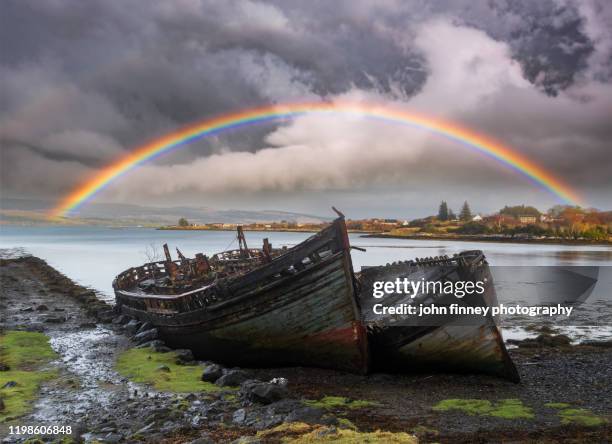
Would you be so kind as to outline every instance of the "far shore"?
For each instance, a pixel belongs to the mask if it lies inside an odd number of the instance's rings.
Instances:
[[[323,227],[323,226],[316,228],[250,228],[243,225],[243,231],[248,232],[286,232],[309,233],[318,233]],[[157,227],[156,230],[169,231],[226,231],[235,232],[237,227],[225,228],[215,228],[193,227],[164,226],[162,227]],[[353,230],[349,229],[348,233],[358,233],[370,235],[376,234],[376,232],[365,230]]]
[[[360,237],[369,238],[385,238],[398,239],[421,240],[444,240],[470,242],[486,242],[503,243],[526,244],[545,244],[568,245],[588,245],[611,246],[612,241],[595,240],[591,241],[583,239],[576,239],[526,238],[510,238],[499,236],[463,235],[399,235],[384,233],[365,234]]]
[[[464,235],[455,234],[443,235],[437,234],[427,235],[409,234],[403,235],[380,232],[376,232],[365,230],[357,230],[349,229],[348,232],[354,234],[361,234],[360,237],[367,238],[403,239],[410,240],[438,240],[472,242],[482,242],[524,244],[576,245],[612,246],[612,241],[596,240],[591,241],[583,239],[563,239],[541,238],[511,238],[500,236]],[[251,228],[243,226],[244,232],[285,232],[308,233],[316,233],[322,228]],[[234,232],[236,227],[220,228],[190,227],[170,226],[156,227],[157,230],[170,231],[227,231]]]

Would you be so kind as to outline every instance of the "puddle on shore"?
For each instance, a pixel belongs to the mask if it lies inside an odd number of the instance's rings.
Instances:
[[[135,389],[142,393],[142,387],[135,385],[119,375],[113,368],[116,352],[124,347],[126,340],[106,327],[98,327],[91,330],[82,330],[68,333],[61,331],[50,332],[50,346],[61,356],[56,362],[68,372],[61,375],[61,384],[49,384],[41,389],[41,394],[32,414],[32,418],[38,421],[52,423],[69,422],[85,414],[91,414],[100,409],[107,409],[121,400],[126,400],[133,396]]]

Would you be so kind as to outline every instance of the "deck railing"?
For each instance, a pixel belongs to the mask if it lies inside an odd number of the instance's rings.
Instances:
[[[166,261],[158,261],[131,268],[118,275],[113,283],[118,304],[139,310],[171,315],[201,309],[226,297],[234,290],[225,287],[224,277],[236,277],[247,273],[250,277],[240,281],[241,285],[250,285],[255,281],[262,285],[303,270],[340,249],[335,231],[329,227],[313,237],[299,247],[276,249],[270,257],[266,257],[261,250],[250,248],[247,256],[244,250],[234,250],[216,254],[209,259],[210,270],[217,276],[208,282],[200,280],[199,287],[176,294],[150,294],[138,290],[138,284],[147,279],[155,280],[170,276],[170,270]],[[192,259],[172,261],[176,267],[189,273],[185,261],[191,263]],[[248,272],[262,268],[262,274],[253,275]],[[263,264],[269,261],[269,267]],[[173,288],[167,287],[170,293]],[[176,289],[181,290],[180,284]]]

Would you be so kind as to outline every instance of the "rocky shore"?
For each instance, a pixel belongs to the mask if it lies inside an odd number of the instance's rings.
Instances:
[[[11,416],[10,403],[0,403],[0,438],[5,442],[24,442],[32,436],[10,434],[10,425],[70,425],[71,434],[37,436],[43,442],[147,442],[186,443],[375,442],[606,442],[612,440],[612,348],[609,343],[572,344],[553,330],[542,330],[537,338],[516,343],[511,352],[522,378],[520,385],[480,375],[423,374],[405,375],[378,374],[363,376],[328,370],[303,368],[250,369],[227,368],[217,363],[195,361],[189,350],[169,350],[152,327],[116,313],[91,290],[78,285],[36,257],[0,260],[1,306],[0,336],[36,334],[46,337],[53,353],[47,362],[24,370],[48,373],[22,415]],[[0,365],[0,380],[9,373],[16,376],[0,385],[0,399],[9,399],[22,384],[14,367]],[[0,342],[1,359],[13,353],[7,340]]]

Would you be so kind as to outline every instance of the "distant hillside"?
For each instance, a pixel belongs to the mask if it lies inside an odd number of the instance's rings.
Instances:
[[[292,221],[300,223],[319,223],[334,218],[306,214],[271,210],[254,211],[244,210],[221,210],[204,207],[191,207],[187,206],[169,207],[156,207],[128,204],[91,203],[85,206],[71,217],[66,223],[81,224],[144,225],[175,224],[182,216],[190,222],[200,224],[217,222],[222,223],[244,223]],[[16,223],[21,224],[45,222],[45,214],[52,207],[49,203],[41,200],[7,199],[0,200],[0,221],[4,223]]]

